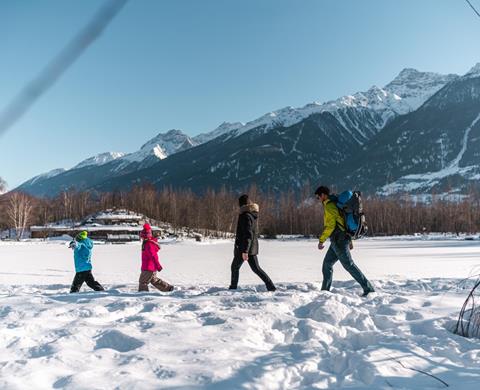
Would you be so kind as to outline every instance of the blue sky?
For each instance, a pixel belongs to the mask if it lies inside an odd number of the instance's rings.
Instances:
[[[60,167],[70,167],[89,156],[106,151],[132,152],[158,133],[175,127],[191,135],[212,130],[223,121],[249,121],[269,111],[287,106],[301,106],[312,101],[325,101],[375,85],[384,86],[405,67],[444,73],[464,73],[480,60],[480,20],[463,0],[241,0],[131,0],[99,39],[87,51],[10,131],[0,137],[0,175],[6,179],[11,188],[39,173]],[[69,1],[1,0],[0,8],[0,110],[6,105],[26,82],[33,78],[92,16],[101,3],[95,0]],[[480,0],[471,1],[480,8]]]

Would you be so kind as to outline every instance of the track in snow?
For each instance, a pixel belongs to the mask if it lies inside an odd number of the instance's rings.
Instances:
[[[319,283],[281,284],[275,294],[263,292],[264,287],[250,286],[235,292],[217,288],[184,286],[170,295],[155,293],[135,293],[135,285],[117,285],[104,294],[91,292],[69,295],[67,285],[1,287],[0,388],[21,389],[35,384],[35,388],[94,389],[99,388],[144,389],[154,388],[173,389],[185,388],[230,389],[352,388],[357,389],[409,388],[438,389],[444,386],[436,379],[407,368],[423,370],[449,383],[453,388],[476,389],[480,380],[480,342],[456,336],[449,331],[465,294],[449,290],[457,284],[457,280],[426,279],[413,281],[376,281],[378,293],[366,299],[360,298],[354,282],[338,282],[333,293],[321,292]]]

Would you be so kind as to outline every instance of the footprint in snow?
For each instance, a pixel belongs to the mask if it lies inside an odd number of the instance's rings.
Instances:
[[[95,348],[96,350],[106,348],[115,350],[119,352],[128,352],[136,349],[144,345],[144,342],[133,337],[127,335],[119,331],[115,330],[109,330],[101,334],[97,339]]]
[[[39,358],[47,356],[52,355],[56,352],[54,348],[53,348],[51,344],[47,343],[42,345],[36,346],[29,349],[29,357],[32,358]]]
[[[132,302],[128,301],[122,301],[120,302],[113,302],[105,306],[109,312],[123,311],[127,309],[132,306]]]
[[[398,314],[397,310],[394,309],[387,305],[382,305],[378,308],[377,313],[377,314],[386,315],[391,315],[393,316]]]
[[[70,376],[65,376],[60,378],[56,381],[53,384],[53,388],[56,389],[63,389],[69,385],[71,384],[73,377],[72,375],[68,375]]]
[[[216,316],[214,313],[208,312],[210,313],[204,313],[199,316],[200,320],[202,321],[202,325],[205,326],[219,325],[223,324],[227,321],[226,320]]]
[[[158,367],[153,370],[153,371],[157,378],[160,379],[168,379],[172,378],[176,376],[176,373],[167,369],[160,367]]]
[[[143,309],[139,312],[142,313],[148,313],[153,311],[159,306],[155,303],[145,303]]]
[[[11,307],[12,306],[5,306],[0,308],[0,318],[2,318],[6,317],[13,311]]]
[[[408,299],[401,297],[398,297],[394,298],[394,299],[390,301],[390,303],[395,304],[400,304],[407,303],[408,301]]]
[[[187,303],[189,304],[185,304],[181,305],[178,311],[195,311],[200,310],[200,306],[196,305],[198,304],[191,303]]]
[[[422,314],[418,312],[412,311],[410,311],[406,313],[406,319],[407,321],[411,321],[420,320],[424,318]]]

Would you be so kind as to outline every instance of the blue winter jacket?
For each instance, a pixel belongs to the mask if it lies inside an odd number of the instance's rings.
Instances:
[[[87,271],[92,269],[91,258],[92,251],[93,247],[93,243],[91,239],[87,238],[77,242],[74,251],[74,255],[75,271],[80,272]]]

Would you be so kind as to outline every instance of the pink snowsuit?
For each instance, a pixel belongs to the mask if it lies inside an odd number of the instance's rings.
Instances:
[[[159,261],[158,252],[160,249],[157,238],[153,237],[152,232],[148,230],[144,230],[139,234],[143,241],[142,246],[142,265],[141,270],[153,272],[162,270],[162,267]]]

